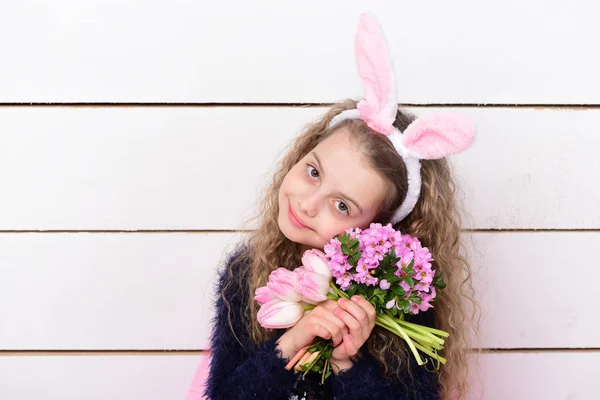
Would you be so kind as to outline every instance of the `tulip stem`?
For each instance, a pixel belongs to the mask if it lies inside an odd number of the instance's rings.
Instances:
[[[334,293],[339,297],[337,298],[343,297],[347,299],[349,299],[349,295],[346,293],[337,288],[334,282],[332,281],[330,282],[330,286],[334,291]]]

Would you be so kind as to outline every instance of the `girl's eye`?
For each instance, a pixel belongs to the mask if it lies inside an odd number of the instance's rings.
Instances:
[[[348,214],[349,212],[348,206],[343,202],[341,201],[336,201],[339,205],[337,208],[339,211],[345,214]]]
[[[314,179],[315,179],[319,177],[319,173],[317,169],[313,166],[309,164],[308,165],[308,170],[309,176]]]

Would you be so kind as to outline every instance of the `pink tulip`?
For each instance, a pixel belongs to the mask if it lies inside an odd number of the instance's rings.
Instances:
[[[290,302],[299,302],[302,296],[296,291],[297,276],[295,272],[283,268],[279,268],[271,272],[267,286],[274,294],[282,300]]]
[[[294,326],[298,320],[302,317],[304,311],[303,307],[300,303],[275,300],[269,302],[262,305],[257,315],[258,322],[265,328],[276,329],[286,328]]]
[[[330,285],[331,276],[326,276],[309,270],[304,267],[300,267],[295,270],[297,277],[297,290],[300,294],[303,301],[310,304],[318,304],[326,300]]]
[[[263,286],[256,289],[254,299],[261,305],[273,300],[279,299],[267,286]]]
[[[302,262],[303,266],[306,270],[320,274],[324,276],[330,281],[332,277],[332,273],[327,263],[327,259],[325,253],[315,249],[305,251],[302,258]]]

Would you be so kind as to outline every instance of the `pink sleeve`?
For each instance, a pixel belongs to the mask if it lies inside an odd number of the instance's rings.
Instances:
[[[204,356],[203,356],[200,363],[188,392],[186,400],[208,400],[203,394],[205,388],[205,382],[208,377],[211,356],[209,354]],[[206,342],[204,348],[208,348],[210,342]]]

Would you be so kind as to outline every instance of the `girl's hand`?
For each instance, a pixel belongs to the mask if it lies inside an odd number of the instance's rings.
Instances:
[[[307,314],[302,317],[295,325],[287,330],[279,339],[277,343],[284,358],[293,358],[299,350],[311,344],[317,336],[326,339],[332,339],[334,346],[338,346],[342,342],[344,335],[348,334],[348,328],[344,322],[339,318],[335,316],[333,311],[338,307],[338,303],[333,300],[326,300],[318,305]]]
[[[340,369],[346,369],[352,366],[351,357],[357,354],[359,350],[369,337],[375,325],[376,311],[373,305],[361,296],[356,295],[349,300],[341,298],[338,301],[339,306],[333,310],[333,314],[342,321],[349,328],[349,332],[343,335],[343,339],[341,344],[336,346],[333,351],[331,362],[338,365]],[[336,374],[339,372],[337,368],[333,366],[333,370]]]

